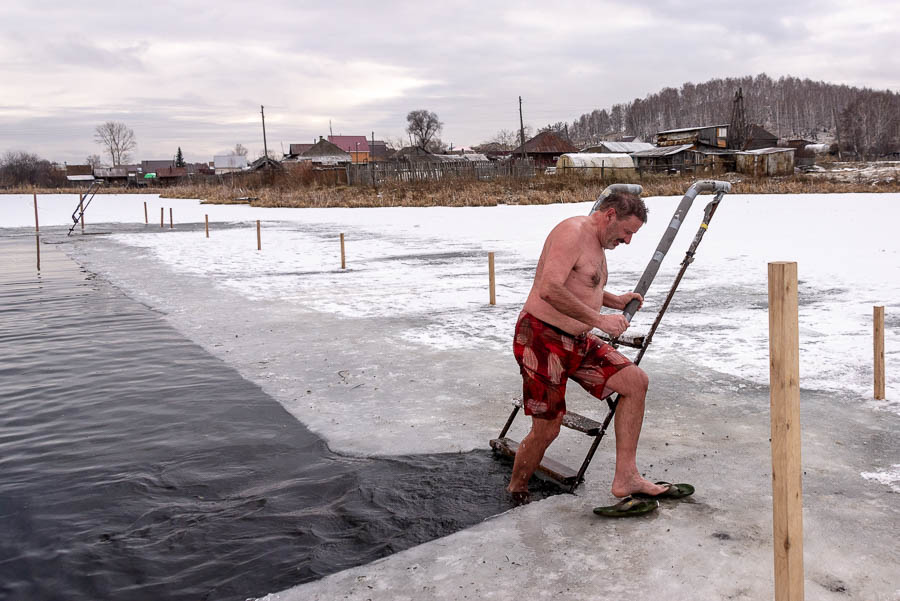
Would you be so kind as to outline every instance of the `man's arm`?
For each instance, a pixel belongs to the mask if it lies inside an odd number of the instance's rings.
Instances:
[[[639,308],[643,305],[643,298],[640,294],[633,292],[617,295],[604,291],[603,302],[603,306],[613,309],[620,310],[624,310],[628,303],[633,299],[639,299]]]

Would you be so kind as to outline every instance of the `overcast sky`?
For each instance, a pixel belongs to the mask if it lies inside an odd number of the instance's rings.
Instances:
[[[260,105],[265,105],[268,147],[277,150],[330,133],[359,136],[405,140],[406,114],[414,108],[435,111],[444,125],[441,140],[458,148],[488,141],[498,130],[518,128],[518,96],[522,96],[526,124],[536,128],[653,93],[665,86],[763,73],[900,91],[900,60],[895,49],[900,33],[900,3],[895,0],[783,0],[746,3],[714,1],[502,2],[455,0],[451,2],[305,2],[301,0],[182,2],[3,0],[0,4],[0,153],[21,149],[51,160],[81,163],[90,154],[104,154],[93,138],[94,126],[111,119],[132,127],[138,144],[134,160],[171,158],[180,145],[188,161],[207,161],[242,143],[254,158],[263,152]]]

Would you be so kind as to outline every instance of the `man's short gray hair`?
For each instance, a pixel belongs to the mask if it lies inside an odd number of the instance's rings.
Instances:
[[[618,220],[622,220],[632,216],[638,217],[643,223],[647,223],[648,210],[642,198],[634,194],[627,192],[614,192],[604,199],[594,210],[594,212],[602,212],[609,208],[614,208]]]

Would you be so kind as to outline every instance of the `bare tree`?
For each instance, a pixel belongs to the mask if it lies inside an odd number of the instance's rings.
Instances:
[[[102,167],[102,160],[99,154],[92,154],[85,158],[85,163],[90,165],[94,168]]]
[[[123,122],[108,121],[95,127],[95,133],[94,138],[96,142],[104,147],[112,162],[113,166],[117,166],[129,160],[131,151],[136,147],[136,143],[133,130],[129,129]]]
[[[408,113],[407,118],[408,126],[406,131],[415,138],[416,144],[419,148],[426,149],[430,141],[442,130],[443,124],[440,122],[436,113],[425,110],[413,110]]]
[[[35,154],[19,151],[7,151],[0,159],[0,186],[7,187],[12,187],[24,185],[51,186],[54,182],[53,169],[51,163]]]
[[[248,149],[238,142],[230,153],[231,155],[242,156],[246,157],[248,154]]]

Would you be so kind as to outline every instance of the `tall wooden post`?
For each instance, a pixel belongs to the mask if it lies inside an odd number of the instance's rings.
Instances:
[[[205,230],[206,238],[209,238],[209,229],[208,214],[205,214]]]
[[[170,229],[173,229],[174,225],[173,224],[173,209],[174,208],[170,207]]]
[[[36,193],[34,193],[33,196],[34,201],[35,221],[36,245],[37,270],[39,273],[41,269],[40,256],[40,251],[39,228],[38,209]]]
[[[490,305],[496,305],[495,284],[494,256],[494,252],[488,252],[489,272],[489,289]]]
[[[260,220],[257,220],[256,225],[258,246],[258,250],[261,250],[261,229]]]
[[[804,592],[802,513],[801,444],[799,413],[799,342],[797,264],[793,262],[774,262],[768,264],[769,294],[770,382],[772,464],[775,601],[804,601]]]
[[[346,269],[345,250],[345,242],[344,233],[341,233],[340,236],[341,258],[341,269]]]
[[[145,224],[149,224],[148,215],[148,210],[147,203],[148,202],[144,201],[144,206],[145,220]]]
[[[874,306],[874,398],[877,400],[884,400],[885,396],[885,358],[884,335],[884,306]]]
[[[163,228],[164,228],[164,207],[161,207],[160,210],[160,227]]]

